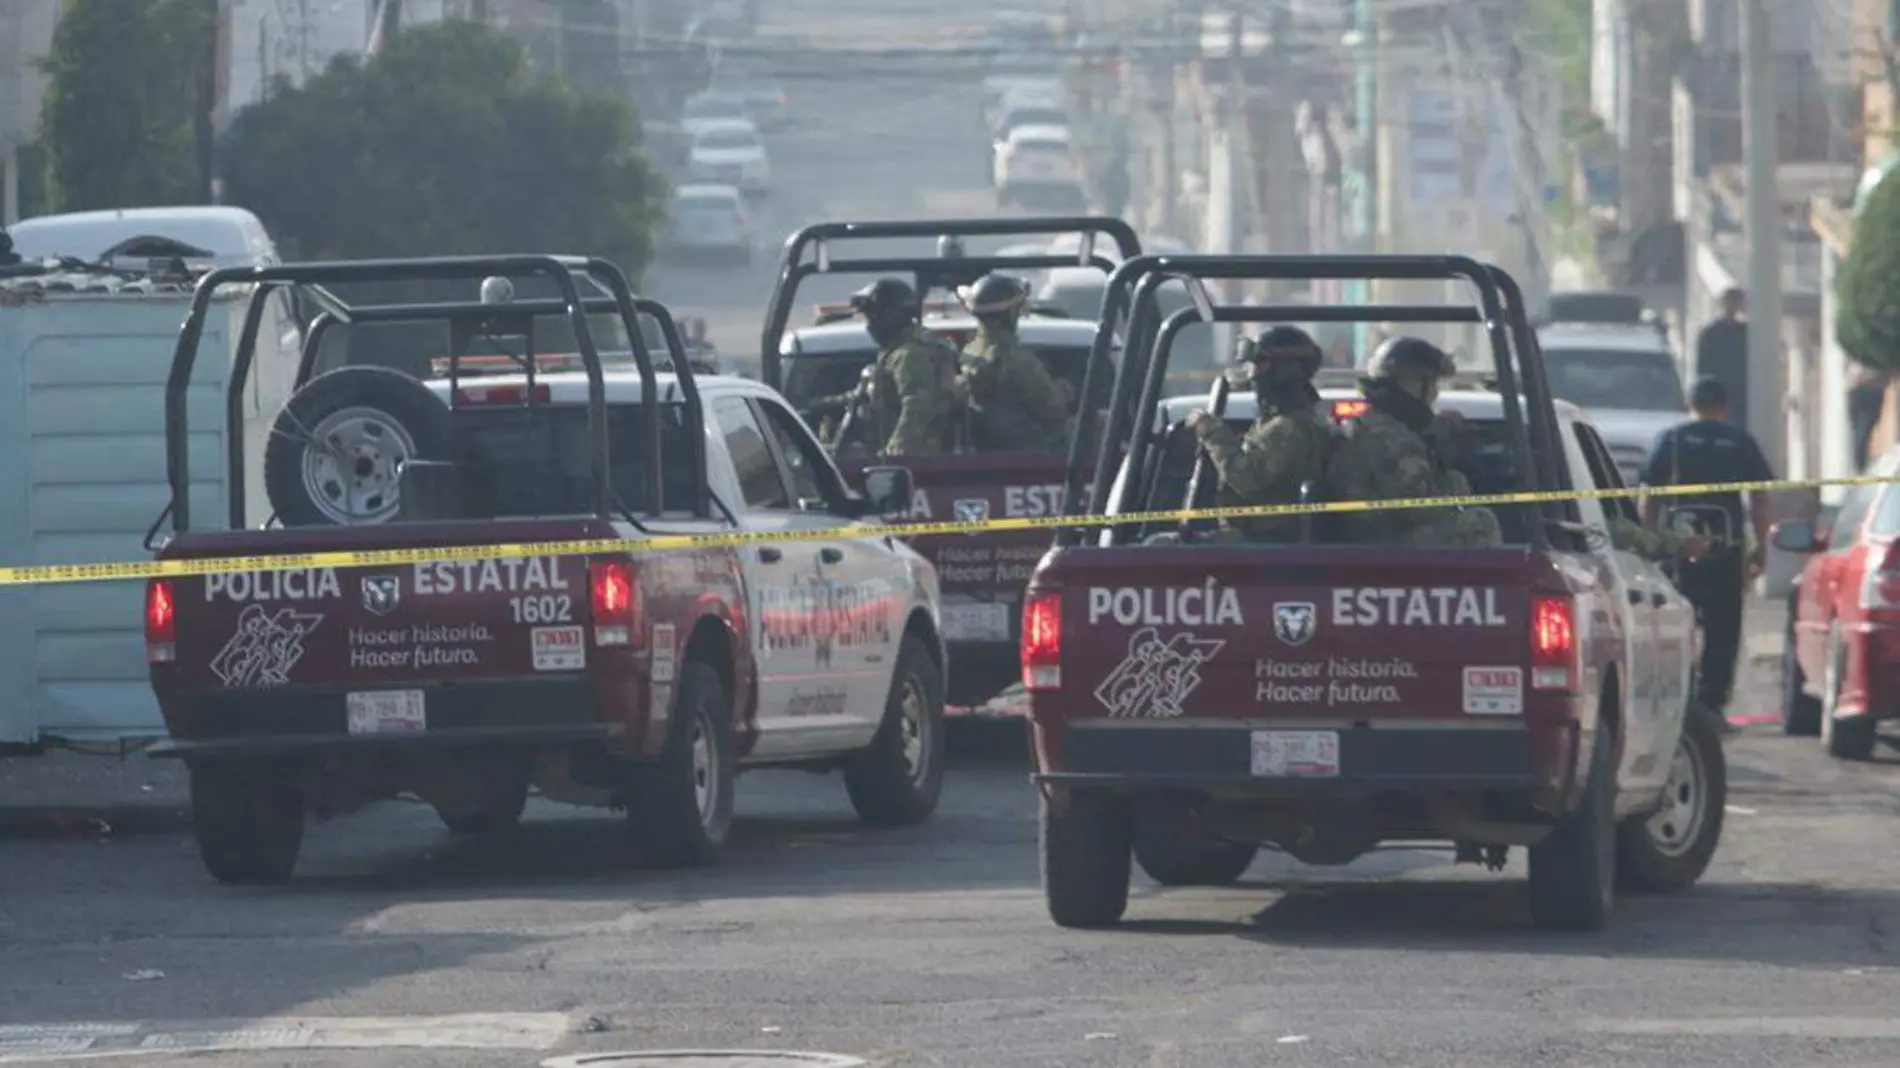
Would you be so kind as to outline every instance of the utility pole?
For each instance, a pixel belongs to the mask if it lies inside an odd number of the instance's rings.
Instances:
[[[1354,28],[1349,36],[1354,62],[1352,121],[1355,134],[1351,160],[1343,184],[1348,193],[1345,231],[1351,253],[1374,252],[1374,211],[1377,122],[1376,78],[1377,62],[1377,27],[1372,0],[1354,0]],[[1340,291],[1347,304],[1370,304],[1370,285],[1365,279],[1343,281]],[[1352,323],[1352,347],[1359,360],[1369,356],[1369,325],[1363,322]]]
[[[1746,171],[1746,238],[1749,258],[1747,290],[1748,318],[1747,424],[1776,474],[1787,474],[1788,448],[1784,402],[1786,391],[1781,340],[1782,301],[1780,267],[1782,217],[1778,184],[1777,109],[1769,22],[1764,0],[1740,0],[1742,19],[1743,142]]]
[[[223,53],[221,46],[223,37],[221,0],[201,0],[204,21],[194,126],[200,196],[205,204],[217,203],[216,117]]]
[[[1160,206],[1158,227],[1172,236],[1178,236],[1179,218],[1177,209],[1179,173],[1176,133],[1176,94],[1182,39],[1180,11],[1178,5],[1170,3],[1165,12],[1165,31],[1162,36],[1167,52],[1164,60],[1156,66],[1159,74],[1153,106],[1159,129],[1159,170],[1157,186]]]

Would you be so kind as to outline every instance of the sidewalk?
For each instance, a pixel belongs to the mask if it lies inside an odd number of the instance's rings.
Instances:
[[[39,756],[0,757],[0,840],[31,838],[96,838],[116,835],[171,832],[189,827],[189,789],[184,767],[176,760],[154,760],[137,753],[126,756],[97,756],[64,751],[51,751]]]

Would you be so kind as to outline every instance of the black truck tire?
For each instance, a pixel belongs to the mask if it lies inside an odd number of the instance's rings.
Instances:
[[[1616,827],[1614,816],[1615,748],[1609,723],[1599,720],[1587,783],[1578,804],[1543,841],[1529,848],[1529,904],[1534,925],[1547,930],[1596,931],[1606,926],[1615,893]]]
[[[389,521],[397,511],[399,466],[405,460],[449,460],[452,443],[452,418],[449,406],[422,383],[398,371],[375,366],[349,366],[317,376],[292,395],[275,421],[264,454],[264,480],[269,501],[280,522],[287,527],[365,525]],[[322,469],[314,467],[316,438],[328,439],[347,453]],[[364,495],[360,510],[345,504],[353,487]]]
[[[529,789],[527,781],[523,779],[517,783],[511,783],[505,793],[499,793],[481,808],[466,812],[451,812],[436,806],[437,814],[449,831],[456,835],[493,835],[517,828],[524,811]]]
[[[1039,817],[1041,876],[1048,912],[1057,925],[1067,928],[1102,928],[1116,925],[1126,912],[1131,877],[1133,822],[1126,800],[1098,791],[1074,790],[1067,806],[1059,811],[1047,796],[1042,797]]]
[[[871,744],[851,757],[844,767],[844,781],[853,808],[864,823],[878,827],[908,826],[923,822],[935,812],[941,793],[943,776],[944,714],[944,687],[941,673],[921,639],[908,635],[902,641],[883,719]]]
[[[203,865],[216,881],[231,884],[272,884],[286,882],[294,871],[305,833],[305,805],[301,795],[268,768],[232,763],[200,763],[189,771],[193,827]]]
[[[701,660],[686,660],[680,667],[667,740],[658,763],[636,769],[628,807],[629,834],[639,859],[650,867],[667,868],[711,865],[720,859],[732,821],[736,772],[731,702],[721,675]]]
[[[1692,707],[1683,724],[1662,809],[1653,814],[1626,819],[1619,825],[1616,870],[1619,889],[1637,893],[1675,893],[1692,887],[1705,872],[1719,844],[1726,807],[1726,766],[1721,737],[1711,717]]]
[[[1158,884],[1168,887],[1211,887],[1232,885],[1248,870],[1257,855],[1258,845],[1247,843],[1146,834],[1137,832],[1133,845],[1133,856],[1142,871]]]
[[[1800,666],[1796,650],[1795,607],[1790,604],[1787,627],[1782,658],[1782,682],[1784,691],[1781,712],[1782,727],[1786,736],[1817,737],[1821,730],[1822,700],[1806,692],[1806,677]]]

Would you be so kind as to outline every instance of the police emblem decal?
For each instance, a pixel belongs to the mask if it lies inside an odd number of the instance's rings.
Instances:
[[[990,512],[988,500],[983,498],[959,499],[954,502],[953,508],[955,519],[960,522],[981,522],[988,519]]]
[[[1317,610],[1314,602],[1279,602],[1274,605],[1273,622],[1275,636],[1284,644],[1297,647],[1306,644],[1316,633]]]
[[[380,616],[387,616],[396,610],[400,602],[400,585],[397,575],[363,577],[361,586],[363,607],[370,613]]]

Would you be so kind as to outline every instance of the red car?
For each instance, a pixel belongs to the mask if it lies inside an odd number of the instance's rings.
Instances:
[[[1787,735],[1820,735],[1832,756],[1862,761],[1872,755],[1879,720],[1900,717],[1900,492],[1889,482],[1852,486],[1831,524],[1816,526],[1795,519],[1777,524],[1771,537],[1779,549],[1811,555],[1790,599],[1787,639],[1783,656],[1783,724]],[[1890,480],[1900,471],[1900,448],[1878,459],[1868,474]]]

